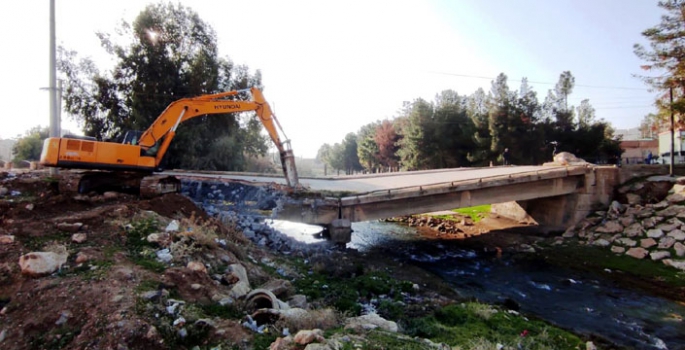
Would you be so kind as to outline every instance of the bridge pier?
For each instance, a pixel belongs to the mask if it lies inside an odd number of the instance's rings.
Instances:
[[[335,219],[328,227],[330,238],[330,240],[336,243],[345,244],[351,241],[352,228],[351,230],[351,221],[346,219]]]

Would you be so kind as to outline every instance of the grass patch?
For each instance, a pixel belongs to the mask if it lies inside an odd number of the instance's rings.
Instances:
[[[569,245],[550,248],[543,251],[544,257],[548,262],[563,266],[592,271],[602,271],[606,268],[611,270],[618,271],[634,276],[647,281],[657,281],[675,287],[685,287],[685,274],[671,267],[665,265],[659,261],[653,261],[649,259],[636,259],[628,256],[615,254],[605,248],[590,246]]]
[[[488,205],[484,205],[462,208],[454,209],[451,211],[461,214],[470,216],[473,221],[477,222],[481,220],[481,218],[485,216],[491,212],[491,204],[486,204]]]
[[[58,272],[58,276],[66,277],[67,276],[73,276],[78,275],[85,280],[90,281],[101,281],[106,279],[109,270],[113,264],[113,262],[108,260],[95,260],[83,263],[70,269],[62,269]]]
[[[419,340],[392,333],[376,330],[375,330],[366,334],[366,342],[361,349],[368,350],[382,350],[391,349],[414,350],[426,350],[435,349],[435,348]],[[350,347],[351,350],[354,347]]]
[[[542,321],[527,318],[517,314],[509,313],[493,306],[471,302],[467,303],[450,305],[438,310],[431,315],[423,318],[409,320],[405,326],[406,334],[430,339],[435,342],[439,342],[460,348],[474,349],[475,342],[480,343],[503,344],[505,348],[544,349],[573,349],[584,348],[584,342],[574,334],[558,328],[553,327]]]
[[[394,279],[388,274],[382,271],[376,271],[366,272],[362,269],[355,269],[353,273],[345,275],[335,275],[321,271],[311,271],[303,273],[304,277],[293,282],[299,293],[305,294],[310,301],[321,301],[326,305],[331,305],[340,312],[352,316],[361,315],[362,307],[357,301],[361,298],[368,300],[375,299],[382,295],[386,296],[376,305],[379,315],[393,319],[403,316],[402,308],[398,301],[403,300],[402,293],[413,293],[411,282]]]
[[[28,250],[33,251],[40,251],[45,247],[52,244],[63,244],[69,241],[71,237],[72,233],[58,231],[56,232],[41,236],[17,236],[17,238]]]
[[[224,319],[241,319],[245,314],[233,305],[221,305],[217,303],[216,304],[212,304],[202,305],[198,305],[201,309],[204,314],[211,317],[218,317]]]
[[[158,221],[153,218],[145,218],[131,223],[132,228],[127,231],[126,248],[132,261],[145,269],[158,273],[163,272],[166,268],[165,264],[156,260],[153,244],[147,241],[147,236],[158,231]]]

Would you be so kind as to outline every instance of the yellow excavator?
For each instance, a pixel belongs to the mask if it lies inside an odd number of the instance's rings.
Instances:
[[[167,107],[145,132],[127,132],[121,143],[98,141],[91,137],[79,136],[66,136],[59,138],[47,138],[44,142],[40,162],[42,166],[81,170],[91,170],[62,175],[59,186],[61,192],[87,193],[93,190],[111,187],[117,188],[121,187],[138,190],[141,196],[148,197],[180,190],[180,181],[173,177],[153,173],[161,170],[160,165],[180,123],[193,118],[206,115],[250,111],[255,112],[279,151],[283,171],[289,188],[297,188],[299,183],[294,156],[289,140],[281,140],[276,125],[284,133],[271,108],[258,88],[232,91],[181,99],[173,102]],[[246,91],[250,92],[252,97],[250,101],[235,100],[230,98]]]

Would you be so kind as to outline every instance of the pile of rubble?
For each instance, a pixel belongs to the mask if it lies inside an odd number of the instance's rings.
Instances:
[[[562,236],[557,238],[557,244],[576,241],[580,244],[605,247],[614,253],[628,256],[638,259],[650,259],[681,270],[685,270],[685,178],[678,178],[662,176],[649,177],[643,182],[638,182],[620,187],[618,197],[628,203],[623,204],[618,201],[613,201],[607,211],[597,211],[576,225],[568,229]],[[671,189],[661,195],[655,189],[659,188]]]

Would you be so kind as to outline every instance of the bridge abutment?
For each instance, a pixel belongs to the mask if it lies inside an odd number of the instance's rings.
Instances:
[[[502,216],[511,218],[518,221],[538,225],[540,230],[545,233],[563,231],[570,226],[576,224],[592,212],[608,206],[613,199],[615,187],[620,184],[620,175],[619,168],[613,167],[593,167],[585,174],[584,179],[580,182],[576,192],[558,196],[537,198],[513,202],[492,204],[492,212]]]

